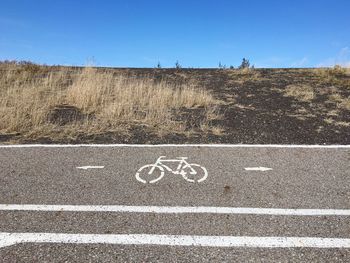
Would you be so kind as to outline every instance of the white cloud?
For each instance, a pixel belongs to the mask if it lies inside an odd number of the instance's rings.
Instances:
[[[340,59],[344,59],[345,57],[345,59],[349,58],[350,51],[349,47],[345,47],[341,49],[338,56]]]
[[[329,58],[316,65],[318,67],[331,67],[335,65],[339,65],[343,66],[348,67],[350,66],[350,49],[347,45],[346,47],[341,48],[336,56],[332,58]]]
[[[292,62],[292,67],[302,67],[306,65],[309,61],[307,57],[303,57],[303,58],[299,60],[294,62],[293,64]]]

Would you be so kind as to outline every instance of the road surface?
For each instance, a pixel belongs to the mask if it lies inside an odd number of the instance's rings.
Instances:
[[[252,261],[307,262],[311,261],[330,262],[350,262],[350,146],[251,146],[247,145],[161,146],[124,146],[120,145],[90,146],[33,146],[0,146],[0,262],[213,262]],[[161,155],[165,157],[155,164]],[[155,171],[149,174],[153,166]]]

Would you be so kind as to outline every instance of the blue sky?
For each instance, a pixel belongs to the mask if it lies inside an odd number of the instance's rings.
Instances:
[[[325,66],[336,64],[350,65],[350,0],[289,0],[240,1],[228,0],[101,0],[0,0],[0,60],[10,59],[30,60],[38,63],[72,65],[84,65],[91,62],[98,66],[135,67],[154,67],[159,61],[163,67],[173,67],[177,59],[183,67],[217,67],[219,62],[228,65],[238,66],[244,56],[258,67],[302,67]]]

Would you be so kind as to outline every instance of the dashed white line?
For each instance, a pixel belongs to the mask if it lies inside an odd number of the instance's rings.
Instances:
[[[78,167],[75,168],[85,170],[92,169],[102,169],[105,167],[103,166],[82,166]]]
[[[245,167],[247,168],[243,168],[247,171],[264,171],[262,172],[267,171],[273,170],[272,168],[264,167]]]

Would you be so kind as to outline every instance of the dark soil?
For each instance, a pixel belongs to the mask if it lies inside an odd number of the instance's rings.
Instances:
[[[81,113],[80,109],[77,108],[73,106],[67,105],[59,105],[54,108],[50,110],[50,112],[48,116],[48,122],[53,124],[62,125],[60,126],[65,125],[76,121],[80,121],[88,117],[85,114]]]
[[[224,118],[212,122],[223,129],[222,135],[215,135],[211,133],[196,133],[189,135],[171,133],[167,135],[160,137],[144,126],[133,127],[127,136],[110,132],[101,134],[87,135],[83,134],[77,138],[60,141],[54,141],[48,138],[44,138],[34,141],[22,141],[22,143],[149,143],[159,144],[166,143],[180,144],[185,143],[219,143],[242,144],[350,144],[350,109],[339,108],[336,103],[330,102],[328,90],[334,90],[345,98],[350,98],[350,76],[337,76],[332,80],[326,80],[319,76],[311,69],[257,69],[247,73],[243,73],[236,70],[200,69],[100,69],[102,70],[112,70],[117,73],[121,72],[135,78],[153,78],[158,81],[164,79],[179,83],[194,82],[199,86],[210,90],[216,98],[222,100],[219,110]],[[310,85],[315,89],[316,95],[314,99],[304,102],[294,97],[285,96],[284,91],[288,85],[302,85]],[[50,117],[52,122],[66,123],[76,118],[84,118],[78,110],[68,107],[55,109]],[[188,128],[198,127],[201,118],[202,110],[184,110],[177,114],[178,120],[186,120]],[[0,141],[4,142],[13,137],[0,134]],[[332,123],[325,121],[330,118],[334,121]],[[336,115],[331,115],[331,111],[336,111]]]

